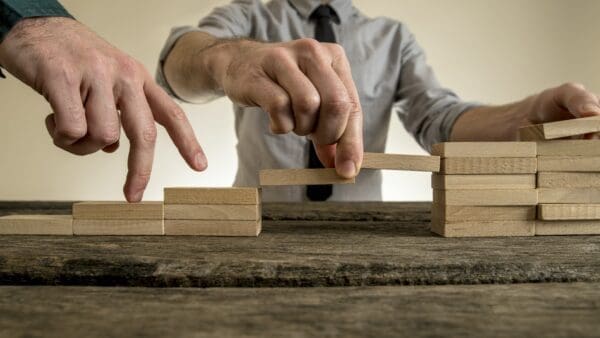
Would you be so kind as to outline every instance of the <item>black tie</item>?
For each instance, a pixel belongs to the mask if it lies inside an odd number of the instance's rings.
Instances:
[[[315,39],[320,42],[335,43],[336,39],[332,24],[332,20],[337,19],[335,11],[328,5],[321,5],[312,12],[310,19],[315,21]],[[333,185],[309,185],[307,188],[307,196],[309,200],[316,201],[325,201],[332,195]],[[308,144],[309,150],[309,159],[308,168],[324,168],[316,153],[313,143],[309,140]]]

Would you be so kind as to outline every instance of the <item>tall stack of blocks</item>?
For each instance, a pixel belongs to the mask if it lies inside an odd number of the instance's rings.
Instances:
[[[432,153],[441,156],[441,171],[432,175],[433,200],[432,211],[432,231],[445,237],[529,236],[533,236],[535,232],[536,207],[538,200],[536,188],[536,144],[532,142],[462,142],[460,143],[446,143],[434,145]]]

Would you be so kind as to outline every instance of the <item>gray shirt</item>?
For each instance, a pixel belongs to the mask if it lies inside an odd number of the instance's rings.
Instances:
[[[389,18],[369,18],[353,6],[351,0],[333,0],[328,3],[338,15],[341,23],[333,25],[337,41],[344,48],[352,68],[352,74],[358,90],[364,114],[364,149],[370,152],[384,152],[392,110],[396,113],[406,128],[425,150],[429,150],[432,144],[448,140],[454,122],[461,113],[476,105],[461,101],[453,92],[440,86],[427,62],[423,51],[405,25]],[[178,38],[189,31],[202,31],[219,38],[240,37],[272,42],[281,42],[314,36],[314,23],[308,18],[316,7],[322,4],[322,0],[274,0],[264,3],[259,0],[235,0],[231,4],[214,9],[210,15],[202,19],[197,27],[180,27],[173,29],[160,56],[161,65]],[[308,148],[306,138],[292,134],[274,135],[269,131],[268,115],[259,108],[245,108],[234,105],[236,134],[238,138],[237,150],[239,165],[234,186],[258,186],[258,173],[260,169],[281,168],[305,168],[308,162]],[[382,177],[380,171],[362,170],[355,184],[334,186],[331,200],[343,201],[358,200],[381,200],[381,185]],[[306,201],[304,186],[263,189],[263,201]],[[162,71],[160,66],[157,74],[158,82],[172,94]]]

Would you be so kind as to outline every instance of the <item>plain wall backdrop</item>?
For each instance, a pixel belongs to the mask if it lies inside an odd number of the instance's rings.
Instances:
[[[464,99],[496,104],[514,101],[567,81],[578,81],[600,94],[600,0],[355,0],[354,5],[369,16],[386,16],[406,22],[428,54],[429,61],[442,84],[454,90]],[[42,97],[13,78],[0,81],[0,200],[123,200],[121,191],[125,176],[128,145],[124,137],[120,151],[111,155],[100,153],[85,157],[77,157],[54,147],[44,127],[44,119],[51,109]],[[157,56],[171,27],[184,24],[194,25],[215,6],[226,4],[226,0],[62,0],[63,4],[80,20],[118,47],[140,60],[154,73]],[[145,200],[161,200],[163,186],[229,186],[233,181],[237,165],[232,107],[226,98],[204,105],[183,105],[208,156],[210,168],[202,174],[189,170],[164,131],[160,129],[152,178],[145,195]],[[385,172],[384,200],[430,200],[429,173]],[[391,127],[387,151],[391,153],[424,154],[394,115]]]

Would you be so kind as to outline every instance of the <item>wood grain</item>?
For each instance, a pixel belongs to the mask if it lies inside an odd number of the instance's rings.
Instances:
[[[536,206],[463,206],[441,205],[432,205],[432,219],[438,220],[444,222],[480,221],[499,221],[536,220]]]
[[[474,221],[454,222],[450,223],[432,219],[431,227],[431,231],[444,237],[510,237],[535,236],[535,221]]]
[[[69,236],[73,234],[72,221],[72,217],[67,215],[10,215],[6,216],[0,217],[0,235],[67,235]]]
[[[600,188],[600,173],[576,173],[554,172],[539,172],[537,176],[537,184],[539,188]]]
[[[431,187],[440,190],[477,190],[481,189],[485,190],[492,189],[536,189],[536,174],[490,175],[455,175],[433,174]]]
[[[242,204],[246,205],[259,204],[260,202],[259,189],[250,187],[222,188],[164,188],[164,204],[230,204],[237,205]]]
[[[540,204],[538,207],[538,217],[542,220],[600,220],[600,204]]]
[[[262,225],[261,221],[220,220],[213,220],[209,221],[199,220],[165,220],[165,235],[184,236],[208,236],[231,237],[255,237],[259,235],[261,231]]]
[[[365,152],[364,154],[362,166],[363,169],[372,169],[395,170],[414,171],[435,172],[439,172],[440,168],[440,156],[428,156],[406,155],[394,154],[372,153]]]
[[[555,221],[544,221],[538,220],[536,223],[536,235],[540,236],[581,235],[600,235],[600,221],[594,220],[589,221],[583,220]]]
[[[74,219],[115,219],[119,220],[132,219],[150,219],[159,220],[163,218],[163,202],[142,202],[138,203],[116,202],[104,201],[102,202],[84,202],[74,203],[72,210]]]
[[[164,214],[165,219],[179,219],[202,220],[252,220],[256,221],[260,219],[261,213],[259,205],[211,205],[191,204],[187,205],[183,204],[170,204],[165,206]]]
[[[277,169],[261,170],[259,173],[260,186],[274,186],[297,185],[316,185],[339,184],[351,184],[355,183],[355,178],[349,179],[341,177],[337,174],[336,170],[331,168],[324,169]]]
[[[537,143],[537,151],[539,156],[600,156],[600,140],[555,140],[553,141],[542,141]]]
[[[509,158],[532,157],[536,157],[536,142],[449,142],[432,145],[432,154],[446,158],[447,157],[490,157]]]
[[[73,235],[91,235],[98,236],[102,235],[115,236],[131,236],[164,235],[163,220],[138,220],[130,219],[124,220],[104,219],[100,220],[82,219],[75,219],[73,222]]]
[[[600,172],[600,156],[538,156],[538,172]]]
[[[535,174],[537,171],[537,162],[536,158],[488,158],[484,157],[472,158],[462,158],[454,157],[452,158],[443,158],[441,161],[441,173],[448,174]]]
[[[524,127],[519,130],[522,141],[537,140],[547,140],[556,139],[592,133],[600,132],[600,116],[591,116],[593,117],[580,118],[546,123]]]
[[[519,190],[434,190],[433,195],[433,200],[434,204],[441,204],[459,206],[518,206],[537,205],[538,201],[537,191],[535,189],[527,190]]]
[[[541,204],[585,204],[600,203],[600,188],[538,188],[539,202]]]

